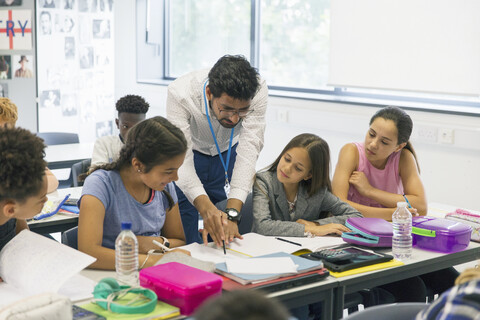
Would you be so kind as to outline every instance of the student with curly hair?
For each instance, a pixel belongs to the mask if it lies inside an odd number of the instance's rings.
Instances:
[[[8,98],[0,97],[0,127],[6,126],[9,127],[14,127],[18,118],[18,109],[16,105]],[[54,191],[58,188],[59,182],[53,173],[47,168],[45,168],[45,172],[48,182],[48,186],[47,193],[50,193]]]
[[[95,143],[91,161],[91,166],[100,165],[112,162],[118,158],[120,151],[124,144],[127,132],[132,127],[139,122],[145,119],[150,105],[141,97],[137,95],[126,95],[118,100],[116,104],[116,109],[119,117],[114,120],[119,131],[119,135],[116,135],[100,137]]]
[[[45,146],[42,139],[25,129],[5,126],[0,126],[0,238],[0,250],[18,233],[24,229],[28,229],[26,219],[30,218],[39,213],[47,199],[46,195],[47,191],[47,179],[45,173],[45,169],[46,163],[44,159],[44,152]]]
[[[119,158],[114,162],[97,167],[86,178],[78,204],[80,208],[78,232],[78,249],[98,259],[89,267],[110,270],[115,269],[115,240],[121,230],[121,222],[132,222],[132,229],[138,240],[139,266],[153,266],[163,256],[149,256],[149,251],[159,248],[151,240],[155,240],[173,248],[186,244],[180,216],[175,189],[173,182],[178,178],[177,173],[184,160],[187,147],[187,143],[181,130],[162,117],[158,116],[140,122],[129,131],[126,142],[120,152]]]

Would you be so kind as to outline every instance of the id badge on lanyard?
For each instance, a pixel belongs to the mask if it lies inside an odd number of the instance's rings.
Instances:
[[[227,156],[226,163],[223,158],[216,138],[212,124],[210,118],[208,110],[208,103],[206,97],[206,87],[208,80],[207,80],[204,85],[203,92],[204,100],[206,111],[207,118],[212,135],[214,141],[217,149],[218,154],[222,164],[225,171],[225,182],[224,189],[227,199],[230,192],[230,185],[228,177],[228,165],[230,160],[232,143],[233,139],[234,132],[234,128],[232,128],[231,133],[228,150],[227,152]]]
[[[230,192],[230,185],[228,179],[225,182],[224,189],[227,199]]]

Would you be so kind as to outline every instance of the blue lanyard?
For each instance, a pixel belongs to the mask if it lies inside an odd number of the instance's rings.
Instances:
[[[217,149],[218,154],[225,171],[225,174],[226,184],[228,184],[228,165],[230,160],[231,152],[232,141],[233,141],[234,128],[232,128],[231,133],[229,145],[227,155],[227,157],[226,164],[223,158],[219,147],[209,115],[208,108],[209,106],[206,97],[206,87],[208,80],[207,80],[204,85],[203,92],[204,102],[205,102],[207,118],[212,135]]]

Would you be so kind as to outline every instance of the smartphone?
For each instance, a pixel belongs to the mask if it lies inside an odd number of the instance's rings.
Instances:
[[[106,320],[106,318],[93,312],[80,307],[75,305],[72,305],[73,320],[81,320],[79,319],[86,320]]]

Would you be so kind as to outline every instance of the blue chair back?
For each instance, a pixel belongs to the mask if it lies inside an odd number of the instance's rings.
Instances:
[[[83,180],[79,179],[79,175],[87,172],[91,164],[91,159],[87,159],[76,163],[72,165],[71,171],[72,179],[72,183],[73,187],[76,187],[83,186]]]
[[[345,318],[343,320],[365,320],[378,319],[401,320],[407,320],[414,319],[419,312],[428,306],[426,303],[397,303],[391,304],[381,305],[370,307],[360,311],[353,313]]]
[[[76,226],[62,233],[61,238],[61,243],[66,245],[74,249],[78,249],[78,226]]]
[[[78,134],[74,133],[60,132],[38,132],[37,135],[38,136],[44,140],[46,145],[57,145],[66,144],[79,143],[79,139]]]

